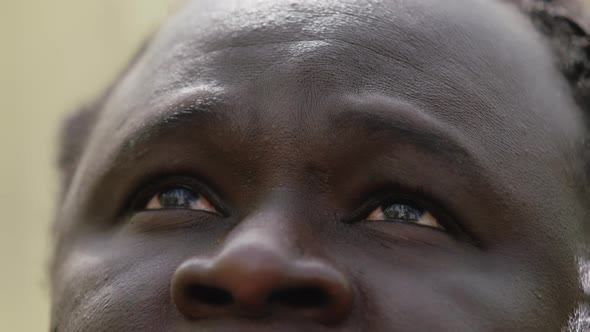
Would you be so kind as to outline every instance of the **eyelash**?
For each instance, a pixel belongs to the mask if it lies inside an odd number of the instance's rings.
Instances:
[[[376,194],[365,194],[364,198],[368,196],[372,198],[360,204],[360,208],[349,217],[342,221],[345,223],[352,224],[364,222],[372,211],[388,203],[396,201],[414,205],[417,207],[430,212],[445,229],[449,232],[456,228],[449,221],[449,216],[439,208],[437,204],[432,204],[432,199],[423,198],[428,196],[421,193],[410,194],[405,190],[397,188],[379,189]],[[394,192],[399,194],[391,194]]]
[[[228,215],[228,208],[223,204],[221,199],[206,185],[202,182],[197,180],[193,177],[189,176],[172,176],[170,177],[161,177],[142,186],[140,190],[136,191],[136,195],[132,195],[133,199],[129,205],[129,213],[139,212],[145,210],[144,207],[152,197],[160,192],[176,187],[182,187],[190,190],[197,194],[204,196],[213,206],[218,211],[224,216]]]

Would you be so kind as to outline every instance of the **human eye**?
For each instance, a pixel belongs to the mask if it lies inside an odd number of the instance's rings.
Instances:
[[[420,225],[443,230],[445,229],[433,215],[430,211],[424,208],[418,204],[410,200],[400,199],[392,199],[394,200],[389,200],[375,208],[363,221],[386,221],[404,223]]]
[[[119,220],[127,231],[148,232],[189,227],[194,227],[210,222],[228,218],[231,210],[220,194],[207,183],[199,178],[191,175],[175,174],[168,175],[164,174],[138,180],[135,189],[129,191],[129,197],[121,212]]]
[[[145,205],[144,210],[182,209],[195,210],[199,210],[214,213],[219,213],[211,203],[201,194],[189,188],[180,186],[175,186],[161,190],[153,195]]]

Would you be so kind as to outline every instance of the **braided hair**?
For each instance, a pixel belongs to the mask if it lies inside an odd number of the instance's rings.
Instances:
[[[563,0],[508,0],[516,3],[521,10],[531,19],[534,25],[548,40],[554,55],[556,65],[569,83],[575,100],[585,113],[590,113],[590,17],[584,9],[584,5],[581,1]]]
[[[531,18],[533,24],[542,35],[546,37],[554,56],[555,65],[568,82],[574,99],[585,116],[586,127],[590,129],[590,14],[582,0],[507,0],[516,4],[525,15]],[[582,182],[577,186],[585,200],[590,194],[590,134],[584,141],[580,143],[580,156],[585,168],[577,171]]]

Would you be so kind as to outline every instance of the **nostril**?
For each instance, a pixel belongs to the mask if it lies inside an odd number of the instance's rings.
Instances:
[[[269,297],[268,302],[274,303],[289,307],[293,309],[301,309],[322,307],[328,305],[330,301],[330,295],[324,290],[317,287],[299,287],[297,288],[288,288],[274,291]]]
[[[354,293],[348,278],[338,270],[325,262],[313,260],[303,260],[293,261],[263,248],[239,247],[240,251],[234,247],[229,253],[223,252],[214,260],[194,258],[182,263],[174,273],[170,286],[172,299],[180,313],[190,320],[224,317],[236,317],[256,319],[276,313],[299,316],[307,320],[326,325],[338,324],[348,317],[353,307]]]
[[[208,286],[200,285],[191,285],[187,287],[187,294],[191,299],[191,300],[212,306],[224,306],[232,304],[234,300],[230,293],[220,288]]]

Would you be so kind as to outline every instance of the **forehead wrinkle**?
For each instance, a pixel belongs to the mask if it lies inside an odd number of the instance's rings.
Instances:
[[[322,62],[322,57],[328,52],[332,54],[344,56],[349,52],[354,52],[364,57],[376,59],[383,59],[384,63],[395,65],[417,72],[447,88],[449,92],[458,95],[463,95],[467,93],[465,86],[459,87],[457,82],[453,82],[453,78],[441,75],[424,68],[419,64],[413,61],[405,55],[387,50],[378,46],[365,45],[359,42],[332,37],[319,39],[294,40],[277,42],[270,41],[250,44],[229,45],[204,51],[197,56],[191,55],[177,56],[172,64],[175,69],[176,74],[167,81],[163,90],[168,91],[190,82],[212,68],[207,63],[213,61],[213,68],[223,64],[224,53],[234,58],[236,54],[231,52],[242,50],[248,52],[244,55],[251,56],[262,50],[268,50],[266,56],[269,60],[269,65],[282,67],[285,62],[278,62],[280,58],[291,57],[290,65],[307,61],[325,66],[326,69],[341,70],[344,65],[351,69],[357,69],[351,63],[341,62],[334,66]],[[475,101],[484,102],[480,96],[472,96]],[[266,72],[262,71],[253,76],[255,77]],[[471,80],[463,75],[463,79]],[[194,68],[200,68],[196,73]],[[362,76],[364,73],[356,73]]]
[[[343,5],[339,2],[321,1],[309,1],[278,3],[271,1],[250,1],[248,5],[241,1],[221,1],[221,8],[200,8],[201,1],[195,1],[196,6],[190,6],[177,17],[171,24],[161,31],[157,40],[162,44],[180,44],[188,41],[188,48],[204,50],[218,50],[228,45],[240,46],[261,45],[257,41],[263,39],[272,41],[268,43],[284,43],[294,41],[302,41],[317,40],[322,38],[322,31],[338,32],[342,26],[353,25],[359,26],[359,22],[350,22],[339,17],[326,21],[325,19],[337,16],[344,16],[353,17],[365,24],[372,24],[371,14],[364,16],[360,14],[349,13],[345,11],[350,5]],[[390,25],[394,22],[388,21]]]
[[[378,57],[410,67],[442,85],[451,89],[452,93],[461,93],[460,89],[477,81],[476,86],[486,86],[479,76],[489,68],[485,67],[478,73],[468,73],[470,67],[463,64],[461,59],[448,59],[453,57],[453,50],[440,50],[447,57],[445,66],[451,66],[462,69],[463,87],[458,87],[446,73],[432,70],[431,66],[439,66],[438,60],[422,56],[426,49],[437,48],[437,39],[441,32],[430,29],[433,23],[423,14],[414,18],[402,13],[393,12],[390,5],[381,5],[383,10],[379,13],[373,13],[376,9],[359,9],[358,13],[352,12],[355,7],[350,5],[325,4],[321,6],[312,2],[314,8],[319,6],[323,9],[320,13],[316,13],[300,5],[296,7],[281,7],[277,10],[259,8],[251,13],[240,13],[239,18],[218,19],[224,24],[210,28],[207,24],[189,25],[199,32],[184,32],[181,39],[174,37],[161,45],[168,50],[173,49],[177,56],[164,61],[175,67],[190,67],[189,73],[181,69],[179,81],[195,73],[194,69],[210,61],[202,59],[211,56],[213,62],[217,62],[214,52],[225,50],[252,48],[264,48],[268,50],[271,46],[292,45],[299,43],[320,42],[343,45],[356,48],[371,57]],[[411,26],[423,25],[427,34],[415,33]],[[382,12],[392,13],[394,18],[386,19]],[[209,23],[215,23],[219,20],[208,18]],[[395,41],[398,46],[391,48],[391,41]],[[171,64],[178,60],[185,63]],[[461,36],[467,41],[470,36]],[[456,27],[445,27],[445,29],[456,29]],[[427,47],[417,48],[419,44]],[[244,15],[252,19],[243,19]],[[223,12],[224,17],[230,14]]]
[[[472,20],[459,20],[464,16],[451,14],[453,9],[458,6],[463,7],[461,1],[450,2],[451,9],[442,10],[438,7],[431,9],[445,16],[451,16],[459,21],[450,25],[440,25],[440,19],[419,9],[427,4],[419,2],[395,1],[348,1],[344,3],[332,1],[309,1],[293,2],[249,1],[248,6],[235,1],[221,1],[221,5],[215,10],[200,6],[202,1],[195,1],[193,6],[168,27],[168,32],[159,38],[164,49],[168,50],[175,49],[171,45],[176,44],[180,53],[190,56],[194,55],[195,51],[202,52],[214,51],[226,48],[261,46],[299,41],[333,40],[363,48],[373,53],[406,63],[429,75],[429,60],[414,52],[425,46],[429,49],[438,48],[437,43],[445,39],[440,28],[457,32]],[[458,44],[455,50],[471,46],[468,41],[470,32],[460,37],[467,43]],[[444,77],[436,77],[446,86],[452,85],[449,79]],[[391,49],[391,41],[396,41],[396,47]],[[471,29],[480,29],[476,26],[467,25]],[[470,66],[459,66],[467,71]],[[256,4],[252,10],[247,8],[252,4]],[[398,6],[404,10],[395,10]],[[197,20],[193,16],[203,18]],[[267,40],[263,44],[259,40]]]

